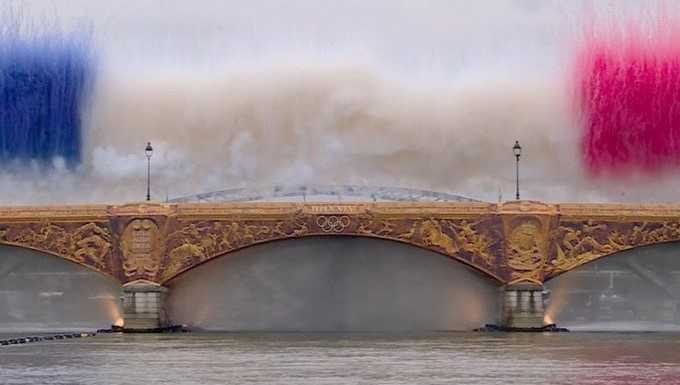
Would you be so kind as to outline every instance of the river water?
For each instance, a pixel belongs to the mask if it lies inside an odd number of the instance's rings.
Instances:
[[[518,334],[446,333],[406,335],[401,334],[194,333],[157,335],[99,335],[92,337],[0,347],[0,384],[316,384],[649,384],[680,384],[680,333],[606,333]]]

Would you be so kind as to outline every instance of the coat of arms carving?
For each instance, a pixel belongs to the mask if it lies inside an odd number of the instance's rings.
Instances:
[[[152,219],[133,219],[126,227],[122,235],[121,246],[124,258],[123,271],[126,277],[147,278],[154,278],[159,269],[160,265],[160,259],[158,255],[160,244],[160,233],[157,225]]]

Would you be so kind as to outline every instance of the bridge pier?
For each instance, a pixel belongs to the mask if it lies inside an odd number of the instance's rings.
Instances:
[[[523,329],[540,328],[544,326],[543,286],[538,284],[530,283],[517,283],[507,285],[502,288],[501,321],[501,326],[510,329]]]
[[[124,323],[123,330],[127,332],[152,332],[159,331],[162,327],[166,326],[165,297],[168,289],[160,285],[149,282],[143,282],[135,281],[127,284],[123,286],[123,317]]]

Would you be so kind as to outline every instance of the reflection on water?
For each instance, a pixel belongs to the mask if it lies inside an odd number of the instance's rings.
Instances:
[[[85,330],[106,328],[120,318],[120,285],[110,278],[81,266],[53,256],[26,249],[0,245],[0,314],[0,332],[14,330],[30,331]]]
[[[549,293],[547,311],[547,316],[561,325],[574,330],[635,330],[680,331],[680,243],[670,243],[635,249],[609,256],[559,276],[546,284]]]
[[[336,236],[307,238],[269,243],[245,249],[215,260],[186,273],[170,283],[169,314],[174,322],[212,330],[339,331],[391,331],[471,330],[488,322],[495,322],[497,315],[498,284],[460,263],[436,253],[397,242],[375,239]]]
[[[343,334],[192,333],[176,335],[100,335],[90,338],[0,348],[0,384],[161,384],[339,384],[520,384],[620,385],[638,384],[680,384],[680,333],[642,333],[634,334],[612,333],[523,334],[450,333],[405,335],[401,334]]]

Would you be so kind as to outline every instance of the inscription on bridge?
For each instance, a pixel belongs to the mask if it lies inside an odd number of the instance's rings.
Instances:
[[[124,259],[122,266],[125,277],[129,279],[134,278],[152,280],[160,269],[160,255],[159,251],[160,247],[159,230],[155,222],[150,219],[133,219],[124,229],[121,242]]]
[[[363,213],[367,211],[367,205],[355,205],[349,204],[345,205],[331,204],[311,204],[304,206],[304,212],[312,214],[354,214]]]
[[[148,229],[141,229],[132,232],[132,241],[130,251],[135,254],[150,254],[152,250],[153,246],[152,239],[152,235]]]
[[[538,283],[607,255],[636,247],[680,240],[680,205],[560,204],[526,201],[514,201],[501,204],[475,202],[457,203],[316,203],[130,204],[119,206],[92,205],[80,206],[0,207],[0,243],[43,251],[113,276],[123,283],[141,280],[163,283],[209,260],[255,244],[278,240],[320,235],[373,237],[401,242],[428,249],[469,265],[502,283],[530,282]]]

